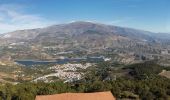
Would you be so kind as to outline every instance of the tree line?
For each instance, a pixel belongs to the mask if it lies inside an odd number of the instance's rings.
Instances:
[[[45,83],[41,82],[37,83],[23,83],[15,85],[8,84],[2,85],[0,87],[0,100],[34,100],[37,94],[38,95],[42,95],[55,94],[69,92],[76,92],[74,93],[81,92],[85,93],[94,92],[107,91],[111,91],[113,95],[117,98],[125,98],[134,99],[151,100],[166,100],[170,99],[170,79],[168,79],[164,77],[159,76],[158,73],[164,68],[154,63],[146,62],[145,63],[135,64],[128,66],[127,66],[123,69],[130,69],[129,75],[133,78],[124,77],[120,77],[115,80],[104,80],[109,76],[112,71],[111,65],[107,63],[99,63],[99,65],[95,68],[90,70],[88,74],[81,80],[73,83],[64,83],[61,81],[56,82],[52,83]]]

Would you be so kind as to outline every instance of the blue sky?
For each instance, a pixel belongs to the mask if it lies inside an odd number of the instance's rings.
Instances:
[[[170,0],[0,0],[0,33],[8,32],[16,30],[25,29],[36,28],[41,27],[45,27],[50,25],[63,23],[67,23],[75,21],[89,21],[102,23],[114,25],[127,27],[145,30],[156,32],[170,32]]]

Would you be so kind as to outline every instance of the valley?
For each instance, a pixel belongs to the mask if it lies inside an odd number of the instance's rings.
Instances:
[[[126,65],[130,64],[139,63],[147,61],[157,61],[158,64],[165,66],[169,66],[170,50],[170,41],[167,37],[166,39],[157,37],[158,33],[155,33],[155,36],[150,34],[154,34],[154,33],[145,31],[128,28],[121,27],[89,22],[74,22],[74,23],[55,25],[44,28],[33,29],[27,30],[22,30],[6,33],[0,36],[0,66],[16,66],[18,69],[10,73],[13,73],[14,78],[8,77],[8,79],[13,80],[19,79],[18,82],[23,81],[30,81],[37,80],[37,78],[48,80],[47,77],[48,76],[58,79],[64,79],[69,80],[64,77],[70,77],[67,74],[71,76],[78,76],[78,79],[81,79],[82,75],[72,72],[73,70],[69,73],[59,69],[57,71],[47,69],[53,66],[64,66],[60,68],[64,68],[67,67],[67,64],[73,64],[70,68],[73,69],[77,69],[74,64],[85,64],[89,63],[92,64],[96,64],[100,62],[108,62],[114,64]],[[67,76],[60,76],[64,74]],[[30,72],[24,72],[28,70]],[[3,73],[5,71],[0,71]]]
[[[157,92],[160,93],[159,98],[169,97],[167,86],[168,88],[170,64],[169,60],[170,58],[170,39],[168,38],[160,37],[158,33],[151,32],[128,28],[88,22],[75,22],[71,23],[51,26],[43,28],[24,30],[20,30],[3,34],[0,37],[0,87],[0,91],[4,97],[8,97],[5,93],[9,91],[11,96],[18,95],[15,97],[20,97],[22,93],[20,91],[24,91],[22,99],[24,100],[28,100],[27,96],[24,93],[30,94],[29,98],[35,99],[35,95],[41,95],[68,92],[94,92],[108,90],[112,92],[116,97],[121,99],[132,98],[137,100],[142,97],[145,100],[146,96],[143,91],[147,91],[151,99],[157,98]],[[164,89],[167,91],[154,91],[152,85],[155,86],[154,82],[159,82],[166,87],[155,87],[158,89]],[[22,88],[17,88],[21,86],[24,88],[31,86],[33,93],[28,90],[22,90]],[[14,88],[9,90],[2,90],[5,88]],[[141,90],[143,85],[148,87]],[[58,85],[63,85],[59,89]],[[13,85],[8,87],[8,84]]]
[[[134,63],[143,61],[148,60],[158,60],[165,61],[169,58],[170,54],[170,46],[169,39],[164,39],[156,37],[157,33],[154,35],[149,35],[155,33],[150,32],[133,29],[107,25],[95,23],[85,22],[75,22],[73,23],[50,26],[46,28],[38,29],[25,30],[17,31],[5,34],[0,37],[0,41],[2,41],[0,46],[1,50],[0,49],[1,61],[3,59],[12,61],[17,60],[23,60],[27,59],[34,60],[46,60],[50,59],[53,60],[63,58],[78,58],[90,56],[104,56],[106,57],[111,56],[116,62],[127,63]],[[169,64],[167,61],[167,65]]]

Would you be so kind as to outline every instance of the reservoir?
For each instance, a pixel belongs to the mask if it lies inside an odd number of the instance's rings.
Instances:
[[[104,61],[104,58],[102,57],[88,57],[86,58],[72,58],[58,59],[51,61],[45,61],[31,60],[15,60],[16,63],[27,66],[40,65],[57,64],[61,64],[72,63],[74,62],[75,63],[85,62],[89,62],[93,63],[100,62]]]

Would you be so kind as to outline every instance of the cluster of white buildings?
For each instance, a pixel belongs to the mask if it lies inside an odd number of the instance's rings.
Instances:
[[[73,64],[67,63],[69,64],[57,65],[53,66],[48,69],[50,69],[57,72],[58,70],[69,71],[75,71],[78,69],[76,68],[85,69],[92,65],[91,63],[81,64]]]
[[[91,63],[87,63],[83,65],[84,64],[73,64],[67,63],[69,64],[57,65],[53,66],[49,68],[51,70],[56,72],[54,73],[50,73],[52,74],[45,75],[41,77],[39,77],[33,80],[33,82],[42,81],[49,83],[47,82],[53,82],[53,80],[48,80],[48,77],[56,77],[60,79],[64,80],[64,82],[72,82],[78,80],[79,80],[83,77],[81,76],[85,74],[81,72],[77,72],[77,68],[83,69],[87,69],[86,68],[91,66],[92,65]]]

